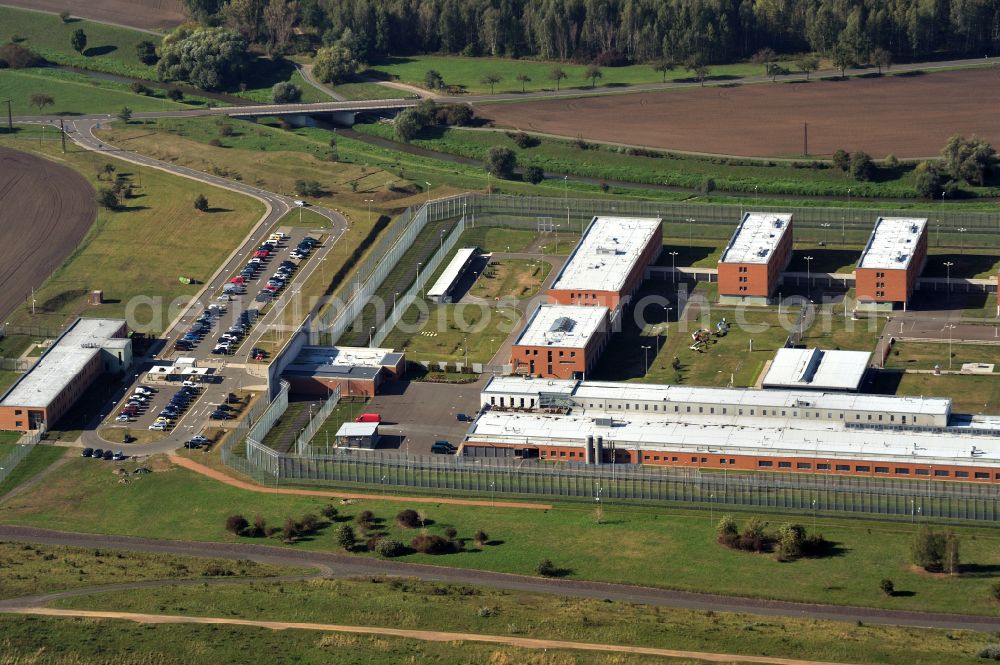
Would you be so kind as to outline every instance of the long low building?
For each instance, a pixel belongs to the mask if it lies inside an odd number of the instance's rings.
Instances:
[[[292,393],[323,396],[340,387],[342,396],[361,396],[370,397],[378,394],[383,384],[400,378],[405,371],[405,355],[391,349],[363,347],[323,346],[307,346],[302,348],[297,357],[285,368],[282,377],[289,382]]]
[[[51,345],[34,366],[15,383],[0,399],[0,429],[26,432],[50,426],[61,418],[102,373],[119,374],[132,366],[132,349],[125,320],[116,319],[79,318]]]
[[[481,406],[490,408],[519,410],[560,409],[590,410],[618,414],[665,414],[706,416],[711,418],[729,416],[768,417],[785,419],[852,423],[856,425],[928,427],[933,428],[947,427],[951,419],[951,399],[787,390],[766,390],[570,380],[534,379],[517,376],[493,377],[481,392]]]
[[[451,292],[457,284],[478,252],[478,248],[473,247],[459,249],[426,294],[427,298],[436,303],[446,303],[451,302]]]
[[[769,366],[761,384],[765,388],[834,391],[859,391],[867,372],[872,353],[860,351],[826,350],[815,348],[781,348],[776,352],[775,357]]]
[[[947,433],[890,428],[878,430],[850,428],[839,422],[732,416],[712,418],[634,413],[628,414],[511,412],[487,410],[473,423],[462,447],[464,457],[516,457],[599,464],[614,463],[693,468],[790,472],[1000,483],[1000,435],[982,435],[968,429]]]

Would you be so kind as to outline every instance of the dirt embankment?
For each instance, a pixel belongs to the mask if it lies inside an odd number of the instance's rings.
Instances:
[[[808,123],[808,152],[812,155],[831,155],[836,149],[863,150],[878,158],[891,154],[904,159],[937,155],[949,137],[955,133],[979,135],[995,145],[1000,144],[1000,127],[995,118],[1000,102],[1000,69],[978,69],[873,78],[699,88],[649,93],[476,106],[479,115],[493,119],[498,125],[575,137],[711,154],[763,157],[799,156],[804,153],[805,127]]]

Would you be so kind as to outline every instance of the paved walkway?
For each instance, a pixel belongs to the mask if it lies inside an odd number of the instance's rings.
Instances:
[[[750,663],[768,665],[847,665],[833,662],[667,649],[661,648],[505,636],[474,633],[403,629],[383,627],[240,619],[229,617],[209,617],[63,609],[40,607],[33,607],[6,611],[19,614],[56,617],[125,620],[143,624],[174,624],[233,625],[278,630],[290,629],[385,636],[436,642],[456,642],[469,641],[540,650],[557,649],[633,654],[677,658],[687,658],[716,663]]]
[[[169,460],[176,465],[234,487],[250,491],[263,493],[348,499],[390,501],[408,503],[461,505],[468,506],[546,510],[553,509],[551,504],[502,501],[498,502],[483,500],[461,499],[441,497],[421,497],[356,493],[334,491],[285,488],[270,488],[236,479],[220,471],[206,466],[185,457],[170,455]]]

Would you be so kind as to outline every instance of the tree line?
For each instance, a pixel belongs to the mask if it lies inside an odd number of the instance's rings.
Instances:
[[[192,16],[207,25],[225,27],[276,53],[334,45],[350,29],[354,56],[365,61],[384,56],[439,52],[453,54],[521,57],[529,56],[613,65],[666,59],[680,64],[696,58],[710,64],[746,59],[765,48],[781,53],[814,52],[858,63],[869,63],[878,48],[900,59],[944,55],[981,57],[995,53],[1000,45],[1000,0],[183,0]]]

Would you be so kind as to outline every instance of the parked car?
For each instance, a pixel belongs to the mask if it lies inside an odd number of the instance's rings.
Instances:
[[[91,457],[96,459],[99,458],[103,457],[104,450],[100,448],[97,448],[92,451],[92,453]]]
[[[164,432],[168,430],[168,428],[165,424],[159,423],[154,423],[147,428],[152,431],[157,431]]]
[[[456,419],[460,422],[465,422],[473,420],[466,414],[462,413],[458,413],[457,415],[456,413]]]
[[[89,447],[85,447],[81,452],[81,456],[84,457],[90,457],[94,454],[94,449]]]
[[[439,440],[432,445],[431,450],[432,454],[453,454],[457,449],[447,441]]]
[[[113,456],[113,460],[118,461],[120,461],[126,459],[126,457],[123,452],[124,451],[119,450],[114,452]]]
[[[126,414],[121,414],[115,418],[115,422],[123,423],[128,422],[130,421],[130,417]]]
[[[204,445],[205,444],[210,443],[210,440],[206,437],[202,435],[197,435],[191,438],[191,442],[196,443],[200,445]]]
[[[186,380],[182,382],[182,386],[185,387],[195,388],[199,385],[194,382],[190,380]]]
[[[109,450],[104,451],[102,458],[105,461],[112,461],[114,457],[114,456],[113,452],[109,449]]]

